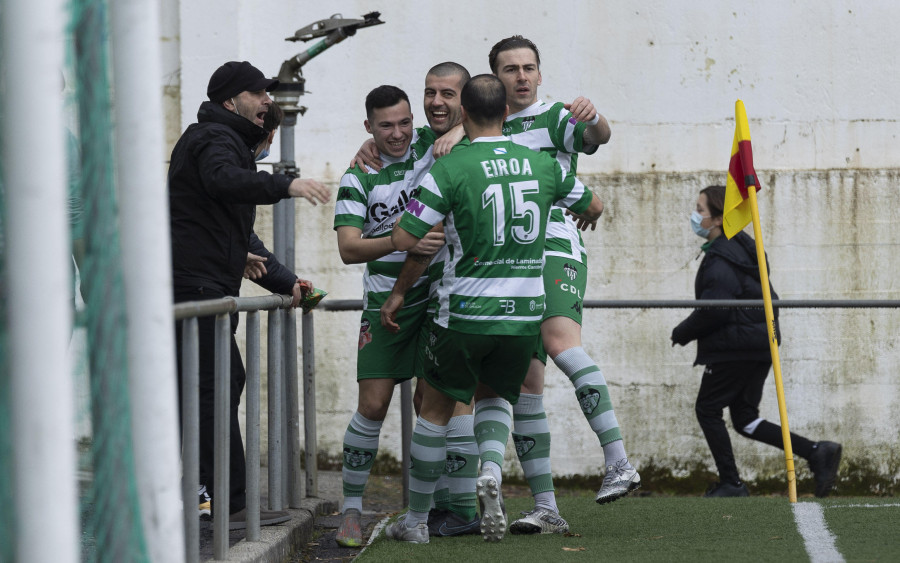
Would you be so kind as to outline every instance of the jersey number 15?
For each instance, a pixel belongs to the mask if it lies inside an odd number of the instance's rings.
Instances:
[[[525,194],[539,194],[539,183],[535,179],[521,182],[511,182],[508,186],[512,209],[511,214],[511,219],[525,219],[527,225],[513,225],[510,231],[513,239],[520,244],[530,244],[538,238],[540,232],[541,218],[540,208],[537,202],[525,200]],[[501,246],[505,245],[506,225],[505,201],[503,197],[503,185],[499,184],[489,184],[483,193],[482,198],[483,209],[490,208],[493,215],[494,246]]]

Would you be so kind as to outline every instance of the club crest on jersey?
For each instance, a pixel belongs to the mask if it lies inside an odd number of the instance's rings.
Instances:
[[[570,280],[574,281],[578,275],[578,271],[574,264],[565,263],[563,269],[567,276]]]
[[[344,448],[344,461],[349,467],[358,468],[368,464],[372,461],[374,455],[370,452],[362,451],[349,448]]]
[[[522,122],[522,125],[523,131],[528,131],[530,127],[534,124],[535,118],[534,116],[529,116],[531,117],[524,118]]]
[[[462,469],[467,463],[465,459],[461,456],[453,454],[448,454],[446,458],[445,469],[446,473],[448,474],[456,472]]]
[[[534,439],[528,436],[514,435],[513,436],[517,456],[521,458],[533,449],[536,443]]]
[[[415,147],[412,147],[411,150],[411,156],[413,160],[419,160]]]
[[[370,323],[368,319],[363,319],[361,322],[358,346],[358,350],[362,350],[366,344],[372,342],[372,334],[369,332],[370,328]]]
[[[584,414],[589,415],[592,413],[599,403],[600,399],[600,393],[595,389],[590,389],[584,392],[578,393],[578,397],[579,403]]]

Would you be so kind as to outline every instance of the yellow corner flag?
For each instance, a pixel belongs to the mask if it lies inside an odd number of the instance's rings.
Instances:
[[[748,190],[754,187],[757,192],[760,188],[753,166],[751,140],[748,121],[742,100],[737,100],[735,107],[735,118],[736,124],[727,177],[723,216],[723,231],[727,238],[731,238],[749,224],[752,218]]]
[[[736,126],[728,172],[723,215],[723,231],[729,239],[742,230],[748,223],[753,222],[757,258],[775,382],[784,448],[787,477],[789,502],[797,503],[796,478],[793,460],[793,454],[784,393],[778,344],[766,259],[763,243],[756,192],[760,189],[753,166],[748,122],[742,100],[737,100],[735,108],[736,118]]]

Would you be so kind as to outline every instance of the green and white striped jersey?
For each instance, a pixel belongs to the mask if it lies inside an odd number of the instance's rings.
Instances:
[[[378,238],[390,235],[394,225],[410,200],[412,194],[434,162],[433,147],[437,135],[428,127],[416,129],[410,146],[405,155],[397,158],[381,155],[383,167],[379,172],[369,168],[364,172],[355,167],[347,170],[341,179],[335,209],[334,228],[349,226],[361,228],[363,238]],[[406,256],[405,252],[397,251],[367,263],[363,279],[363,310],[377,311],[388,297],[399,274]],[[406,294],[404,307],[417,306],[428,300],[428,275],[423,275]]]
[[[563,103],[555,103],[551,105],[539,100],[531,106],[517,113],[508,116],[503,128],[503,133],[516,143],[537,151],[547,152],[559,162],[565,172],[575,175],[578,153],[583,152],[592,153],[596,148],[595,144],[585,147],[583,137],[587,124],[576,121],[570,112],[566,110]],[[552,210],[548,225],[545,249],[547,254],[573,259],[587,264],[586,251],[579,231],[571,220],[567,220],[562,209],[557,207]]]
[[[566,174],[554,159],[514,143],[504,137],[484,137],[474,140],[470,146],[447,155],[436,162],[409,203],[400,221],[401,228],[420,238],[442,220],[450,255],[445,264],[442,284],[438,288],[439,309],[434,322],[464,333],[502,335],[533,335],[539,332],[544,306],[544,293],[542,276],[544,245],[548,213],[554,204],[582,213],[589,206],[592,195],[574,176]]]

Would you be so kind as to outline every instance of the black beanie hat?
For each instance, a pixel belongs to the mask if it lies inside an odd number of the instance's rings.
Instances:
[[[213,102],[220,103],[239,94],[244,91],[254,92],[264,90],[271,92],[279,86],[279,80],[266,78],[262,72],[253,66],[247,61],[240,62],[230,61],[219,67],[210,78],[207,91],[208,98]]]

